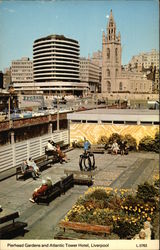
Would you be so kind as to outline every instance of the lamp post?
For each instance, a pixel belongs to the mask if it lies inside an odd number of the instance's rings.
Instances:
[[[57,131],[59,131],[59,99],[57,95]]]
[[[9,87],[9,93],[8,106],[8,116],[9,124],[9,128],[11,128],[11,113],[10,115],[11,109],[11,99],[14,93],[14,89],[11,85],[11,87]]]
[[[134,109],[136,109],[136,98],[137,88],[135,88],[134,97]]]

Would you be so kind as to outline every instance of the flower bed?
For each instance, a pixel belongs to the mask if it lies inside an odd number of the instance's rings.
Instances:
[[[117,235],[121,239],[130,239],[134,237],[143,227],[144,222],[147,221],[154,223],[154,219],[158,211],[158,192],[157,188],[153,185],[151,185],[146,182],[142,185],[139,185],[136,194],[134,194],[129,190],[122,189],[118,190],[107,187],[95,187],[89,188],[87,192],[77,200],[76,204],[72,208],[67,214],[64,219],[65,222],[86,223],[86,224],[95,225],[110,226],[112,229],[112,233]]]

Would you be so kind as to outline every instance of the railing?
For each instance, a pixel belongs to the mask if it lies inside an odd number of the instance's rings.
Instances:
[[[47,144],[48,140],[53,140],[54,142],[63,141],[64,141],[64,145],[70,144],[69,143],[69,137],[68,130],[64,130],[62,131],[56,132],[38,137],[37,137],[20,142],[12,144],[5,146],[1,146],[0,149],[0,172],[4,171],[13,167],[21,163],[26,159],[30,157],[34,158],[42,155],[45,154],[45,147]]]

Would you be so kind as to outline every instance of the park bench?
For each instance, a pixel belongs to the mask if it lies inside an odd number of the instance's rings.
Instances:
[[[49,166],[47,165],[51,166],[52,160],[53,159],[47,159],[46,155],[41,155],[43,156],[40,156],[34,159],[35,163],[36,163],[40,170],[41,171],[42,171],[47,167]],[[21,177],[24,181],[28,176],[31,176],[31,170],[28,169],[28,170],[24,172],[22,168],[22,164],[19,164],[16,168],[16,180],[20,179]]]
[[[105,150],[105,145],[91,145],[91,147],[89,151],[92,153],[103,154],[104,154]]]
[[[114,154],[112,152],[112,148],[110,147],[108,147],[107,152],[109,154]],[[124,152],[125,155],[127,155],[129,150],[128,149],[127,147]],[[122,153],[120,151],[120,149],[118,149],[117,154],[118,154]]]
[[[111,226],[92,225],[90,224],[74,222],[71,222],[61,221],[59,224],[60,227],[64,229],[64,233],[66,229],[68,229],[76,231],[80,231],[86,233],[90,233],[88,232],[95,233],[104,233],[105,237],[107,235],[105,234],[110,234],[111,232]]]
[[[93,180],[94,176],[96,173],[96,171],[95,170],[89,171],[83,171],[73,170],[69,170],[65,169],[64,172],[68,177],[69,174],[73,174],[74,184],[77,185],[86,185],[91,186],[93,184]]]
[[[31,173],[29,170],[24,172],[22,168],[22,164],[19,164],[16,168],[16,180],[22,179],[25,180],[29,175],[30,177]]]
[[[45,146],[45,154],[47,157],[47,159],[52,159],[54,163],[55,162],[58,162],[60,160],[58,155],[56,151],[54,151],[48,150],[47,146]],[[61,146],[59,147],[61,148],[63,148],[68,145],[64,145],[64,141],[62,140],[63,141],[59,141],[54,144]]]
[[[50,202],[56,198],[61,195],[61,181],[59,181],[57,182],[46,190],[44,194],[37,197],[36,202],[37,204],[44,203],[47,205],[49,205]]]
[[[45,148],[45,154],[47,158],[47,160],[52,160],[53,164],[54,163],[59,161],[59,157],[57,151],[55,151],[47,150],[47,145]]]
[[[24,230],[25,227],[27,227],[27,223],[18,221],[15,221],[15,219],[19,218],[19,214],[18,212],[14,212],[14,213],[4,216],[0,218],[0,224],[4,224],[9,222],[12,221],[10,224],[7,224],[1,227],[0,228],[0,239],[10,239],[20,234],[20,235],[24,235],[25,231]]]
[[[64,195],[66,191],[74,186],[74,181],[73,174],[71,174],[66,177],[62,177],[61,180],[61,191]]]
[[[49,188],[48,189],[44,194],[37,197],[36,202],[37,204],[44,203],[48,205],[49,205],[49,204],[52,200],[56,198],[62,194],[66,194],[64,193],[69,189],[74,186],[73,174],[71,174],[66,177],[62,177],[61,180],[56,183]]]

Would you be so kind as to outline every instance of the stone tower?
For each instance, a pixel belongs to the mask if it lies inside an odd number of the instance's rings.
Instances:
[[[121,39],[120,32],[117,37],[116,32],[116,24],[113,17],[111,9],[109,20],[106,31],[107,31],[107,36],[104,31],[103,33],[102,42],[102,92],[107,92],[109,93],[114,91],[118,91],[119,87],[117,83],[119,81],[117,81],[121,76]]]

